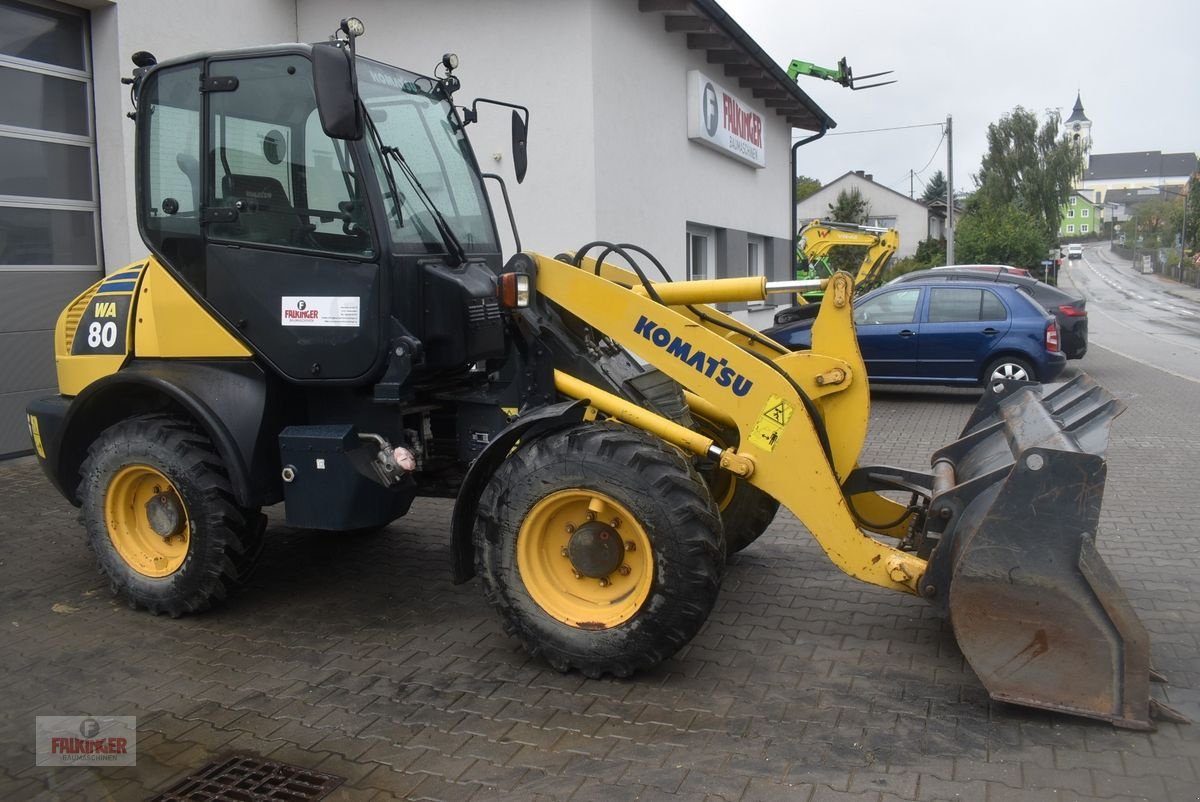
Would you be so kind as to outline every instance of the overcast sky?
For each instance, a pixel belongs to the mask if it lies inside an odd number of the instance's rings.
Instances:
[[[908,195],[910,168],[927,180],[947,163],[941,126],[855,135],[841,132],[941,122],[953,115],[955,188],[970,190],[986,149],[986,127],[1019,104],[1044,116],[1047,109],[1059,108],[1065,120],[1080,92],[1086,116],[1092,121],[1093,153],[1157,150],[1171,152],[1200,151],[1200,0],[1151,0],[1080,3],[1020,0],[998,1],[863,0],[817,3],[805,0],[720,0],[722,7],[783,66],[795,58],[833,68],[844,55],[857,75],[892,69],[898,84],[857,92],[817,78],[800,78],[800,86],[838,123],[828,136],[798,150],[799,173],[827,182],[852,169],[866,170],[880,183]],[[920,181],[915,182],[917,197],[924,191]]]

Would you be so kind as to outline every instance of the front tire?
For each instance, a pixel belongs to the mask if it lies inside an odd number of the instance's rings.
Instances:
[[[81,517],[101,571],[109,578],[113,592],[124,596],[132,606],[174,617],[207,609],[249,578],[261,553],[266,520],[258,511],[238,507],[219,457],[208,438],[182,417],[148,414],[120,422],[105,430],[94,442],[81,469]]]
[[[574,426],[523,444],[500,465],[482,494],[474,532],[477,569],[487,597],[504,619],[506,630],[560,672],[575,668],[592,678],[609,673],[621,677],[657,665],[690,641],[704,623],[716,599],[724,566],[724,546],[720,520],[705,484],[681,453],[646,432],[619,423]]]

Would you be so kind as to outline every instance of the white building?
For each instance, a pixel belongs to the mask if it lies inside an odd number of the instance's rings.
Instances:
[[[858,190],[869,206],[867,225],[897,229],[901,243],[895,258],[903,258],[915,254],[919,242],[925,239],[943,237],[945,221],[944,203],[933,208],[873,181],[873,176],[860,171],[852,171],[841,176],[823,187],[815,193],[796,204],[796,215],[801,224],[810,220],[830,217],[830,205],[835,205],[838,195],[843,191]]]
[[[676,278],[759,274],[785,278],[791,268],[792,127],[818,132],[834,124],[713,0],[534,0],[487,4],[465,0],[360,0],[351,8],[325,0],[210,0],[200,3],[141,0],[0,0],[0,305],[0,456],[28,449],[22,412],[30,399],[54,392],[52,329],[61,307],[88,284],[145,254],[133,212],[134,147],[128,88],[119,79],[131,72],[130,54],[147,49],[161,61],[199,51],[328,38],[348,10],[365,20],[368,33],[358,41],[360,54],[429,74],[447,51],[461,58],[459,104],[486,96],[526,105],[531,111],[528,178],[519,188],[512,177],[508,116],[484,110],[469,131],[483,167],[506,177],[523,247],[552,254],[598,239],[637,243],[654,253]],[[492,187],[501,235],[512,249],[502,198]]]

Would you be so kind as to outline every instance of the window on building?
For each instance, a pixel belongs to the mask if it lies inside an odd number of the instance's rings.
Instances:
[[[1081,217],[1086,218],[1090,216],[1090,209],[1085,207],[1086,208],[1081,209]]]
[[[884,228],[895,228],[897,224],[897,216],[879,216],[877,217],[868,217],[866,225]]]
[[[100,265],[94,135],[92,123],[90,62],[87,13],[51,2],[26,3],[15,0],[0,0],[0,268],[95,268]]]
[[[713,230],[709,228],[688,224],[686,232],[686,247],[687,275],[689,280],[701,280],[710,278],[715,275],[715,238]]]
[[[1069,200],[1069,204],[1074,207],[1077,203],[1077,197],[1075,196],[1071,196]]]
[[[1069,218],[1073,218],[1075,217],[1075,213],[1073,209],[1068,209],[1067,213],[1067,217]]]
[[[1084,234],[1089,233],[1089,225],[1087,224],[1081,224],[1080,228],[1080,232]]]
[[[1075,232],[1075,228],[1074,224],[1068,224],[1066,227],[1066,233],[1071,234]]]
[[[765,268],[764,261],[764,243],[761,238],[750,236],[747,242],[747,276],[755,277],[764,275]],[[749,306],[760,306],[764,304],[764,301],[750,301]]]

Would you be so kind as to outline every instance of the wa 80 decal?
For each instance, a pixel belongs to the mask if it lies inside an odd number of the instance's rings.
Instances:
[[[643,315],[635,325],[633,331],[694,369],[699,373],[714,380],[719,387],[729,387],[735,396],[742,397],[748,394],[753,383],[728,365],[727,359],[710,357],[702,350],[693,350],[692,344],[677,336],[672,336],[671,332]]]

